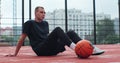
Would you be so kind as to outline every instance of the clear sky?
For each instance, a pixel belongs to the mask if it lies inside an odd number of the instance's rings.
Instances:
[[[97,13],[101,13],[102,12],[106,14],[110,14],[112,18],[118,17],[118,0],[95,0],[96,2],[96,11]],[[67,0],[68,2],[68,9],[71,8],[81,9],[83,13],[84,12],[93,12],[93,0]],[[42,1],[38,0],[36,0],[32,3],[34,4],[33,7],[37,5],[41,5],[45,7],[47,11],[53,11],[55,9],[59,9],[63,8],[64,10],[64,0],[40,0]]]
[[[96,2],[96,13],[99,13],[110,14],[112,18],[113,19],[117,17],[118,19],[118,0],[95,0]],[[40,5],[41,6],[45,7],[46,11],[46,12],[51,11],[51,12],[56,9],[63,9],[65,8],[64,3],[65,0],[32,0],[32,19],[34,16],[34,9],[35,7]],[[66,0],[68,1],[67,5],[68,3],[68,9],[74,8],[79,9],[83,12],[90,13],[88,12],[93,12],[93,0]],[[1,12],[2,18],[6,18],[8,19],[7,20],[3,19],[2,20],[2,21],[7,23],[9,19],[7,18],[12,18],[13,18],[13,0],[1,0]],[[21,18],[22,14],[21,13],[22,10],[21,9],[22,4],[21,6],[22,3],[20,2],[23,0],[16,0],[17,4],[16,6],[17,8],[16,7],[17,13],[16,11],[17,15],[16,17],[18,18]],[[25,2],[25,17],[28,18],[29,16],[29,12],[28,8],[30,7],[28,7],[29,3],[28,5],[29,0],[24,0]]]

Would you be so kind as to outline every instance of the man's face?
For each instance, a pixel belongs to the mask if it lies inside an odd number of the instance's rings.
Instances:
[[[39,8],[35,13],[36,18],[39,20],[43,20],[45,16],[45,10],[41,8]]]

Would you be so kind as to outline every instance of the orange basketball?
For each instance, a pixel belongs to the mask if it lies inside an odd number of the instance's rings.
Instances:
[[[93,46],[89,43],[91,42],[87,40],[81,40],[76,44],[75,51],[76,55],[80,58],[87,58],[91,55],[92,55],[93,50]]]

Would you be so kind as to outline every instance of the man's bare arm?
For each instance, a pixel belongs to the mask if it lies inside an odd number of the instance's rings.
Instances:
[[[5,56],[12,56],[10,57],[14,56],[18,56],[17,55],[21,47],[22,46],[25,39],[27,35],[25,34],[21,34],[20,39],[19,37],[18,43],[16,47],[15,53],[13,54],[9,54]]]

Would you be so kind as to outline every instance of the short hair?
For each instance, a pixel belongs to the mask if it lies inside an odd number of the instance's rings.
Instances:
[[[39,8],[45,9],[43,8],[45,7],[40,6],[38,6],[35,8],[35,12],[37,12]]]

